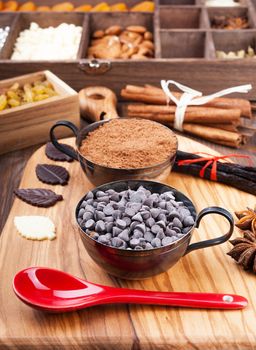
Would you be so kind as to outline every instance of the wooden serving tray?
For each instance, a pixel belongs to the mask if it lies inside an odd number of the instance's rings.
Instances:
[[[206,7],[203,0],[155,0],[156,9],[154,13],[138,12],[117,12],[79,13],[71,12],[53,13],[31,13],[27,12],[19,13],[0,13],[0,27],[10,25],[11,29],[5,45],[0,54],[0,79],[7,78],[20,74],[47,69],[51,70],[75,89],[79,90],[85,86],[102,84],[102,75],[104,79],[104,84],[119,93],[124,84],[125,79],[129,78],[129,84],[159,84],[160,78],[173,79],[202,91],[207,94],[232,86],[251,83],[256,87],[256,78],[255,73],[256,59],[237,59],[233,60],[217,59],[215,53],[217,49],[227,51],[243,49],[247,50],[249,44],[256,50],[256,21],[255,0],[240,0],[241,7]],[[11,61],[10,58],[13,50],[13,46],[20,31],[28,28],[31,21],[36,21],[41,27],[56,26],[63,22],[70,23],[83,26],[83,34],[76,60],[64,61]],[[154,32],[155,48],[155,58],[144,61],[138,60],[101,60],[94,62],[86,58],[90,35],[94,30],[103,29],[115,24],[124,26],[133,25],[142,25]],[[249,16],[250,28],[243,30],[216,30],[211,28],[211,20],[214,15],[245,15]],[[38,0],[38,4],[52,5],[61,1],[59,0]],[[246,95],[252,100],[256,98],[256,88]],[[130,7],[140,0],[123,0]],[[83,4],[85,0],[73,0],[75,6]],[[88,0],[87,3],[97,3],[102,0]],[[111,5],[118,0],[107,0]],[[20,0],[21,4],[27,0]]]
[[[155,277],[140,281],[127,281],[118,279],[104,273],[91,259],[86,252],[79,235],[75,221],[74,212],[77,202],[89,189],[88,182],[77,163],[60,163],[70,171],[70,182],[66,187],[45,185],[38,181],[35,174],[35,166],[39,163],[55,163],[46,158],[43,146],[28,161],[20,186],[22,188],[52,188],[56,193],[63,194],[64,200],[53,207],[46,209],[33,207],[16,198],[0,239],[0,279],[1,283],[0,302],[0,349],[119,349],[187,349],[219,349],[223,350],[238,349],[255,349],[256,345],[255,321],[256,313],[256,304],[255,297],[256,281],[255,276],[243,270],[226,254],[232,246],[228,242],[219,246],[196,251],[183,258],[170,270]],[[12,290],[12,279],[19,270],[31,266],[47,266],[60,269],[93,282],[113,286],[134,288],[148,290],[235,293],[245,296],[249,301],[248,307],[242,311],[197,310],[155,306],[125,305],[113,305],[93,307],[82,311],[65,314],[47,314],[31,309],[16,298]],[[255,197],[227,186],[171,172],[168,181],[170,185],[179,189],[193,200],[198,210],[211,205],[223,206],[232,212],[255,204]],[[22,238],[16,231],[13,220],[16,215],[48,215],[57,226],[57,239],[53,241],[33,241]],[[212,238],[227,230],[228,226],[225,220],[217,216],[207,216],[198,232],[194,232],[193,241]],[[179,146],[180,150],[214,152],[210,149],[195,141],[179,136]],[[75,139],[66,139],[66,143],[73,144]]]

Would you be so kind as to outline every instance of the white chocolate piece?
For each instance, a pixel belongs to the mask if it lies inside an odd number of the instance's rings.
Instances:
[[[45,216],[16,216],[14,219],[14,223],[16,227],[18,232],[20,233],[22,237],[33,240],[43,240],[47,239],[52,240],[56,238],[55,227],[54,223],[47,217]]]

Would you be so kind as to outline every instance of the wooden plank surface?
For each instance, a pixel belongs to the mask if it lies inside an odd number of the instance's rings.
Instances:
[[[88,189],[88,183],[77,163],[65,163],[64,166],[69,170],[71,177],[69,185],[65,187],[44,185],[37,180],[34,170],[37,163],[53,163],[44,156],[44,147],[37,150],[27,164],[20,187],[38,187],[51,188],[57,193],[63,194],[64,200],[52,208],[44,209],[36,208],[15,199],[12,209],[1,236],[0,245],[0,348],[27,349],[177,349],[256,349],[255,319],[256,315],[255,291],[256,283],[255,276],[241,270],[226,253],[231,247],[228,242],[223,245],[194,252],[184,258],[175,266],[167,272],[143,281],[131,281],[119,280],[106,274],[89,258],[80,240],[74,217],[74,210],[77,202]],[[125,305],[103,306],[63,315],[51,315],[35,311],[20,302],[13,294],[11,284],[14,275],[18,270],[34,265],[58,268],[96,283],[149,290],[218,292],[242,294],[249,299],[249,306],[244,311],[218,311],[194,310],[153,306]],[[178,174],[171,173],[167,183],[185,192],[194,202],[198,211],[209,205],[223,206],[231,211],[254,205],[256,197],[226,186]],[[13,224],[14,215],[35,215],[48,215],[57,225],[57,239],[53,241],[37,242],[26,240],[17,234]],[[216,236],[228,228],[225,220],[216,216],[206,217],[199,230],[193,234],[193,241]],[[179,137],[180,150],[214,152],[203,145],[184,137]]]

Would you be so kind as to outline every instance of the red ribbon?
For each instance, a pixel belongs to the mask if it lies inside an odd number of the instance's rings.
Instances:
[[[201,169],[199,174],[201,178],[204,178],[205,171],[211,164],[212,166],[210,176],[211,181],[217,181],[217,161],[221,159],[225,159],[233,157],[238,158],[247,158],[249,161],[250,165],[252,165],[252,161],[250,156],[237,154],[232,154],[220,156],[212,156],[209,154],[204,152],[200,152],[200,154],[210,155],[210,157],[204,157],[195,159],[191,159],[183,160],[178,161],[178,166],[187,165],[200,162],[204,162],[207,161],[205,165]]]

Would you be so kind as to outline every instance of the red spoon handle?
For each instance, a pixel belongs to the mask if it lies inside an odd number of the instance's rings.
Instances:
[[[113,289],[112,291],[108,290],[111,294],[110,299],[112,299],[112,302],[125,303],[155,304],[160,305],[166,305],[183,307],[200,308],[230,309],[241,309],[247,306],[248,302],[246,298],[238,295],[227,294],[207,293],[197,293],[175,292],[158,292],[146,291],[123,289]]]

